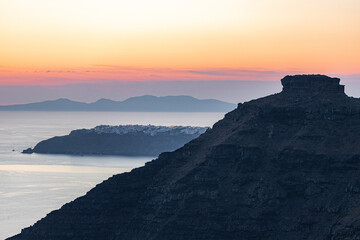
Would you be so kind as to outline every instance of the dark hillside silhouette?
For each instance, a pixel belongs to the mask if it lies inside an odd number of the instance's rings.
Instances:
[[[319,75],[286,76],[282,80],[283,92],[241,104],[205,133],[176,151],[162,154],[156,159],[128,173],[116,175],[98,185],[85,195],[55,211],[11,239],[15,240],[68,239],[120,239],[135,240],[145,239],[168,240],[271,239],[275,240],[326,239],[360,239],[360,182],[359,178],[360,162],[359,138],[360,134],[360,100],[347,97],[338,79]]]

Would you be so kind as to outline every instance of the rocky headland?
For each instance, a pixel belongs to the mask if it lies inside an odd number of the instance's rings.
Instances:
[[[116,175],[98,185],[85,195],[65,205],[10,239],[14,240],[69,239],[116,239],[139,240],[148,239],[171,240],[268,239],[278,240],[323,239],[360,239],[360,100],[345,95],[343,86],[339,84],[339,79],[320,75],[285,76],[282,80],[283,89],[280,93],[241,104],[205,133],[174,152],[161,154],[159,158],[127,173]]]
[[[82,129],[71,131],[70,135],[54,137],[40,142],[32,149],[30,148],[23,151],[23,153],[31,154],[32,153],[55,154],[84,155],[113,155],[136,156],[157,156],[163,152],[173,151],[183,146],[184,144],[197,137],[206,131],[207,127],[173,126],[169,127],[165,126],[141,125],[123,125],[115,126],[101,125],[91,129]]]

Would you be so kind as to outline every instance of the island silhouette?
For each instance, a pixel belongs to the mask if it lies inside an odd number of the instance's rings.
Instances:
[[[129,98],[123,101],[115,101],[104,98],[92,103],[88,103],[73,101],[63,98],[55,100],[34,103],[0,106],[0,111],[98,111],[131,112],[227,112],[234,109],[237,105],[235,104],[213,99],[199,99],[189,96],[172,96],[158,97],[149,95],[135,97]]]

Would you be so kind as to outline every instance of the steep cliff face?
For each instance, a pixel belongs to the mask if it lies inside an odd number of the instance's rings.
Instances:
[[[204,134],[174,152],[161,154],[159,158],[131,172],[114,176],[100,184],[83,196],[53,212],[12,239],[157,239],[161,240],[220,239],[360,239],[360,101],[346,96],[338,79],[317,75],[286,76],[282,81],[284,87],[281,93],[241,104]]]

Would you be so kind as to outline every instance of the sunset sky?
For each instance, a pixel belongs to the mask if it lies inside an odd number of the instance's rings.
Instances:
[[[131,81],[174,80],[277,80],[285,73],[322,73],[338,75],[358,75],[360,71],[360,0],[303,0],[299,1],[279,0],[147,0],[0,0],[0,85],[57,85],[73,83],[95,83],[108,80]]]

